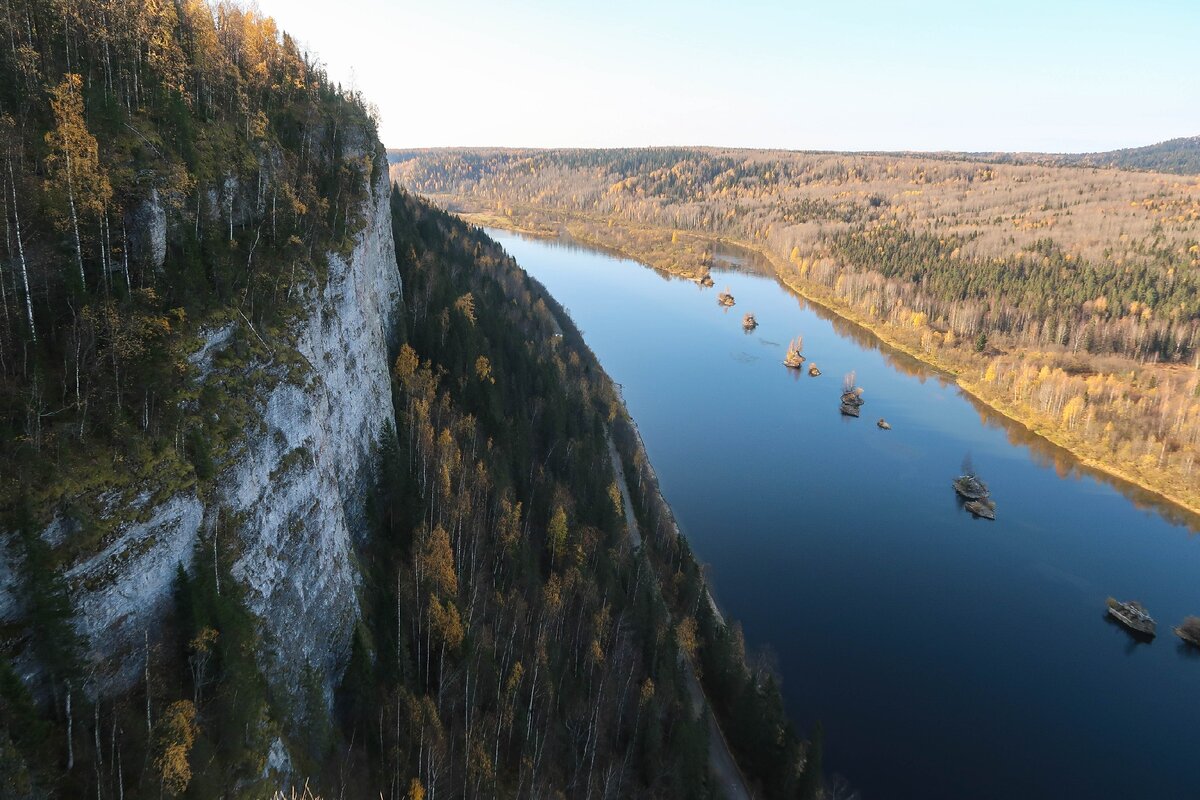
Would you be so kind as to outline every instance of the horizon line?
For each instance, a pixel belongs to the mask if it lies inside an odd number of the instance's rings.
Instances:
[[[1147,148],[1175,142],[1194,140],[1200,141],[1200,134],[1177,136],[1152,142],[1100,150],[1025,150],[987,149],[977,150],[941,148],[937,149],[861,149],[843,150],[832,148],[803,148],[779,146],[727,145],[711,144],[654,144],[632,145],[521,145],[473,144],[402,146],[384,145],[387,152],[403,152],[465,150],[547,151],[564,150],[612,151],[621,150],[729,150],[810,154],[871,155],[958,155],[975,156],[998,155],[1054,156],[1073,155],[1081,156],[1096,155]]]

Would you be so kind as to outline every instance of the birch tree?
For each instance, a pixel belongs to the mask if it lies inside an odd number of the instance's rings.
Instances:
[[[101,219],[112,199],[112,188],[105,170],[100,162],[98,143],[87,127],[82,92],[82,80],[78,74],[67,75],[51,92],[51,106],[56,126],[45,136],[50,152],[46,159],[49,176],[47,190],[55,194],[65,186],[79,279],[82,288],[86,289],[82,243],[80,229],[80,214],[87,214]]]

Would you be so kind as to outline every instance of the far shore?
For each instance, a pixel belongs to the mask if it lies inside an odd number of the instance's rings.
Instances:
[[[991,397],[977,384],[963,377],[961,368],[947,363],[890,335],[885,329],[798,276],[780,267],[780,257],[763,246],[697,231],[688,231],[686,235],[689,239],[733,247],[757,254],[769,263],[775,279],[792,292],[828,312],[867,331],[883,344],[944,375],[976,401],[1049,443],[1068,452],[1082,466],[1137,487],[1159,499],[1200,518],[1200,505],[1171,493],[1119,467],[1084,453],[1073,443],[1052,430],[1043,428],[1012,405],[999,398]],[[656,263],[645,253],[566,230],[566,225],[550,217],[557,216],[575,216],[555,210],[551,212],[531,207],[522,211],[541,215],[546,221],[541,225],[523,224],[509,216],[495,213],[455,211],[462,219],[477,226],[495,228],[543,239],[569,238],[580,244],[606,251],[641,263],[645,266],[692,280],[699,278],[701,271],[679,267],[669,263]],[[640,228],[615,220],[604,219],[604,225],[634,231]],[[650,226],[639,226],[660,235],[668,235],[671,231]],[[589,223],[600,222],[586,217]]]

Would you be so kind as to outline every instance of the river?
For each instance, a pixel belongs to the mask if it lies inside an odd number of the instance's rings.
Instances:
[[[865,798],[1200,798],[1196,746],[1200,739],[1200,651],[1186,647],[1170,630],[1187,614],[1200,615],[1200,545],[1195,518],[1121,482],[1082,469],[1066,454],[974,401],[950,380],[789,292],[749,256],[725,253],[710,290],[598,250],[491,230],[491,234],[568,310],[608,373],[618,382],[681,527],[708,572],[717,603],[743,625],[748,647],[775,662],[791,718],[804,733],[819,719],[825,728],[825,771],[843,775]],[[998,504],[996,522],[973,519],[957,500],[950,484],[968,451]],[[1160,624],[1156,641],[1140,643],[1104,616],[1109,596],[1143,601]],[[823,376],[798,375],[781,365],[788,340],[799,333]],[[852,369],[866,394],[860,420],[837,412],[842,376]],[[717,306],[716,291],[728,284],[737,301],[731,310]],[[740,324],[743,312],[754,311],[761,326],[747,335]],[[882,416],[894,429],[876,428]]]

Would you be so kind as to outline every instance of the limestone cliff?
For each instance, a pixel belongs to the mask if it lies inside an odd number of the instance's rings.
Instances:
[[[267,646],[259,659],[274,684],[295,687],[298,673],[310,664],[331,683],[344,665],[358,612],[355,542],[364,533],[367,492],[380,441],[391,433],[392,408],[387,354],[400,307],[401,289],[391,232],[387,172],[380,167],[361,214],[366,219],[348,256],[330,254],[327,278],[303,288],[305,310],[292,324],[285,342],[262,336],[242,318],[204,331],[201,345],[189,359],[198,386],[221,376],[221,353],[238,336],[255,337],[267,354],[237,368],[244,375],[265,376],[249,391],[250,423],[220,461],[212,481],[161,498],[159,487],[149,486],[130,503],[110,498],[112,516],[124,519],[100,549],[69,565],[67,572],[78,629],[89,641],[87,657],[95,669],[91,689],[103,692],[130,687],[141,674],[144,640],[154,641],[162,619],[171,610],[173,581],[179,564],[191,568],[197,552],[232,554],[232,575],[245,586],[248,608],[259,618]],[[21,612],[14,580],[13,548],[0,539],[0,623],[14,620]],[[55,546],[69,534],[71,524],[60,515],[43,531],[43,539]],[[146,233],[148,259],[157,260],[162,225]],[[19,664],[27,675],[38,668],[27,656]]]

